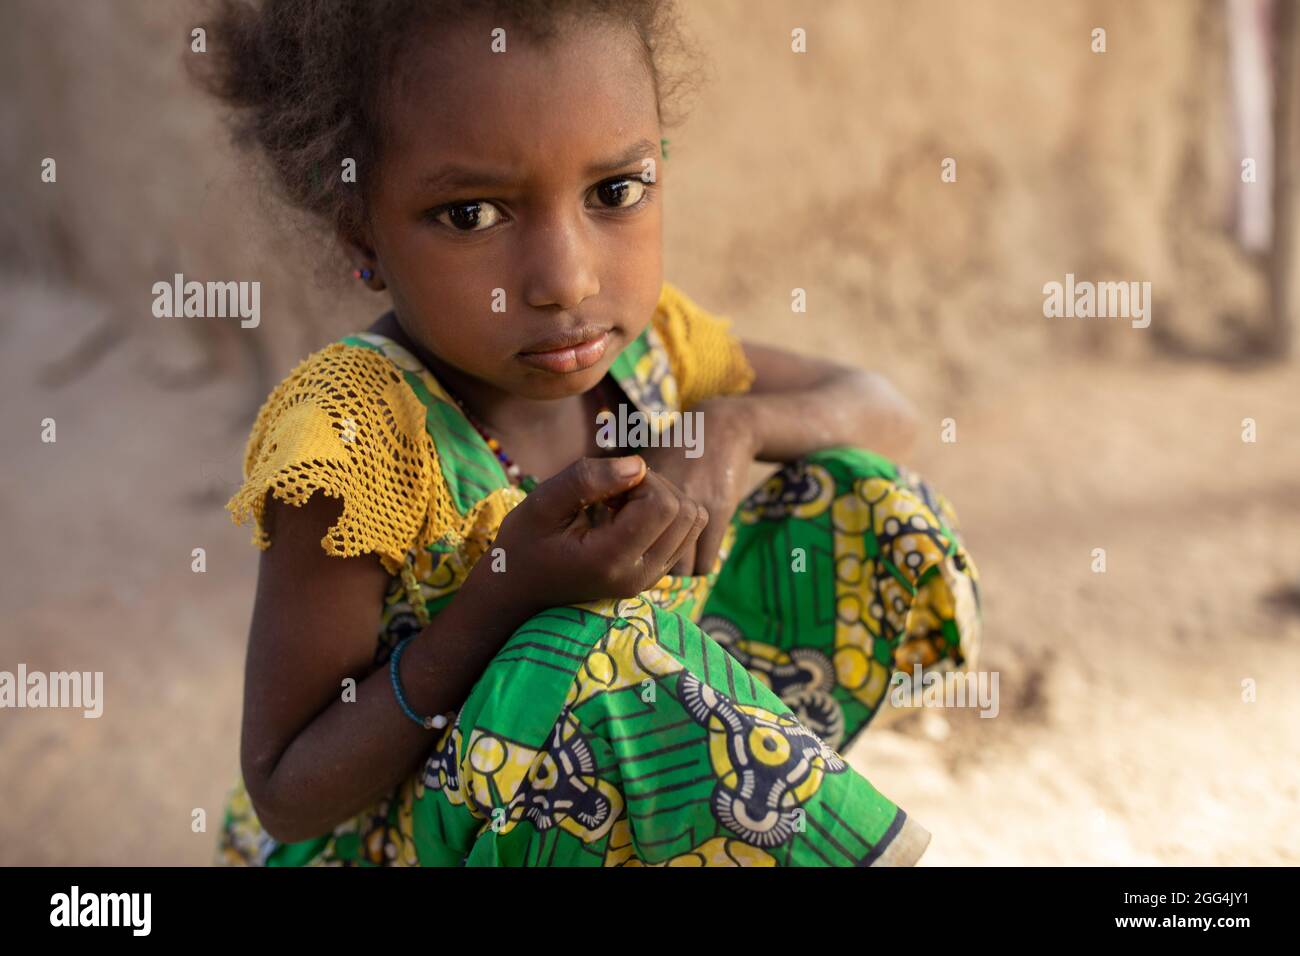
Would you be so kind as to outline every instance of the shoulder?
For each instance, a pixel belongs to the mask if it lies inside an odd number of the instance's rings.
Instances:
[[[391,453],[400,458],[421,458],[424,450],[423,406],[392,361],[378,352],[337,342],[310,354],[281,381],[260,408],[245,450],[245,473],[262,463],[284,466],[305,455],[319,462],[345,462],[355,467],[376,466],[371,453]]]
[[[424,407],[393,362],[377,351],[336,342],[309,355],[277,385],[258,412],[244,452],[244,483],[227,506],[236,522],[254,518],[254,543],[263,550],[271,544],[263,519],[268,495],[300,508],[317,491],[343,501],[343,514],[320,542],[326,553],[344,557],[376,552],[389,570],[395,572],[425,529],[434,467],[433,450],[424,426]]]
[[[264,426],[294,414],[326,426],[333,432],[330,451],[338,452],[337,442],[352,445],[348,432],[352,427],[382,411],[393,418],[393,426],[402,431],[417,430],[422,418],[420,402],[408,386],[395,363],[379,352],[339,342],[335,342],[311,354],[301,362],[281,381],[262,405],[253,428],[248,451],[252,451]]]
[[[664,281],[652,323],[667,353],[678,386],[682,407],[687,407],[701,400],[719,395],[743,393],[748,390],[754,379],[754,372],[734,331],[730,319],[706,310],[675,285]]]

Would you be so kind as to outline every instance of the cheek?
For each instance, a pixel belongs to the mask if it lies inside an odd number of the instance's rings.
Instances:
[[[393,300],[400,313],[415,321],[428,337],[453,345],[458,342],[489,342],[508,338],[501,318],[500,305],[493,306],[511,290],[500,291],[503,268],[499,257],[484,249],[470,251],[448,248],[448,244],[416,230],[399,237],[390,236],[384,245],[377,244],[377,250]],[[503,305],[511,305],[508,297]]]
[[[487,372],[504,356],[515,351],[514,337],[507,318],[509,313],[493,313],[489,307],[490,297],[483,296],[459,283],[444,283],[426,290],[415,290],[416,302],[404,313],[411,318],[431,351],[460,368]]]
[[[626,318],[630,337],[634,338],[650,320],[658,303],[663,280],[662,249],[660,218],[656,213],[652,221],[626,231],[626,244],[618,249],[619,254],[612,259],[613,280],[628,311]]]

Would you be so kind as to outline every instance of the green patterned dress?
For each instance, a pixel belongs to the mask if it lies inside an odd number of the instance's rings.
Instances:
[[[949,503],[910,471],[864,449],[841,446],[787,464],[746,497],[731,521],[715,571],[706,577],[667,577],[639,597],[552,608],[525,622],[492,660],[449,727],[430,733],[430,754],[422,770],[376,806],[317,839],[282,845],[260,830],[241,780],[226,806],[217,862],[249,865],[696,866],[848,866],[915,863],[930,834],[847,764],[841,753],[879,710],[896,669],[972,665],[979,636],[978,580]],[[393,341],[374,335],[354,335],[342,343],[391,358],[427,410],[427,425],[462,511],[509,484],[495,457],[418,361]],[[374,665],[385,666],[391,649],[449,601],[475,559],[433,546],[411,555],[410,576],[395,575],[385,605]],[[634,405],[651,416],[674,408],[676,395],[666,345],[652,326],[617,359],[610,373]]]

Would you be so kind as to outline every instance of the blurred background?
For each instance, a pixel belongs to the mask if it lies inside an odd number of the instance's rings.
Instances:
[[[935,835],[923,864],[1251,864],[1300,862],[1296,757],[1300,733],[1300,377],[1290,344],[1296,321],[1297,30],[1291,0],[1144,2],[710,0],[683,4],[688,27],[712,71],[684,125],[669,131],[666,276],[747,336],[886,372],[921,408],[926,427],[910,464],[953,499],[984,584],[985,650],[980,667],[1000,673],[999,715],[953,710],[885,713],[847,754],[856,767]],[[370,322],[385,306],[324,256],[318,238],[281,212],[230,145],[216,108],[185,77],[199,6],[155,0],[3,0],[0,39],[0,439],[0,669],[104,671],[104,713],[0,709],[0,864],[206,864],[212,858],[223,797],[237,774],[243,660],[258,554],[222,508],[237,484],[250,419],[271,386],[307,353]],[[260,280],[262,322],[155,319],[151,286],[179,272],[189,279]],[[1152,283],[1151,323],[1044,317],[1045,283],[1090,280]],[[791,314],[793,288],[806,289],[808,313]],[[806,30],[807,53],[791,52],[793,29]],[[57,442],[40,441],[44,418],[57,421]],[[57,182],[41,181],[44,158],[57,160]],[[206,810],[207,832],[192,832],[193,810]],[[190,569],[196,547],[206,550],[206,572]]]

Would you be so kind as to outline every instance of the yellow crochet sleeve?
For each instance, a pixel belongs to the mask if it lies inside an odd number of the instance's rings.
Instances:
[[[409,551],[459,529],[460,520],[442,476],[432,441],[425,427],[425,408],[390,361],[378,352],[337,342],[307,357],[279,384],[260,409],[246,447],[243,485],[226,506],[236,524],[254,518],[253,544],[264,551],[271,543],[263,522],[267,495],[300,507],[317,491],[344,501],[342,514],[320,542],[327,555],[346,557],[375,552],[390,573],[398,573]]]
[[[677,381],[681,405],[684,410],[700,401],[714,396],[743,393],[751,386],[755,373],[746,358],[739,340],[731,330],[731,321],[705,311],[673,285],[665,281],[654,321],[667,349],[672,370]]]

